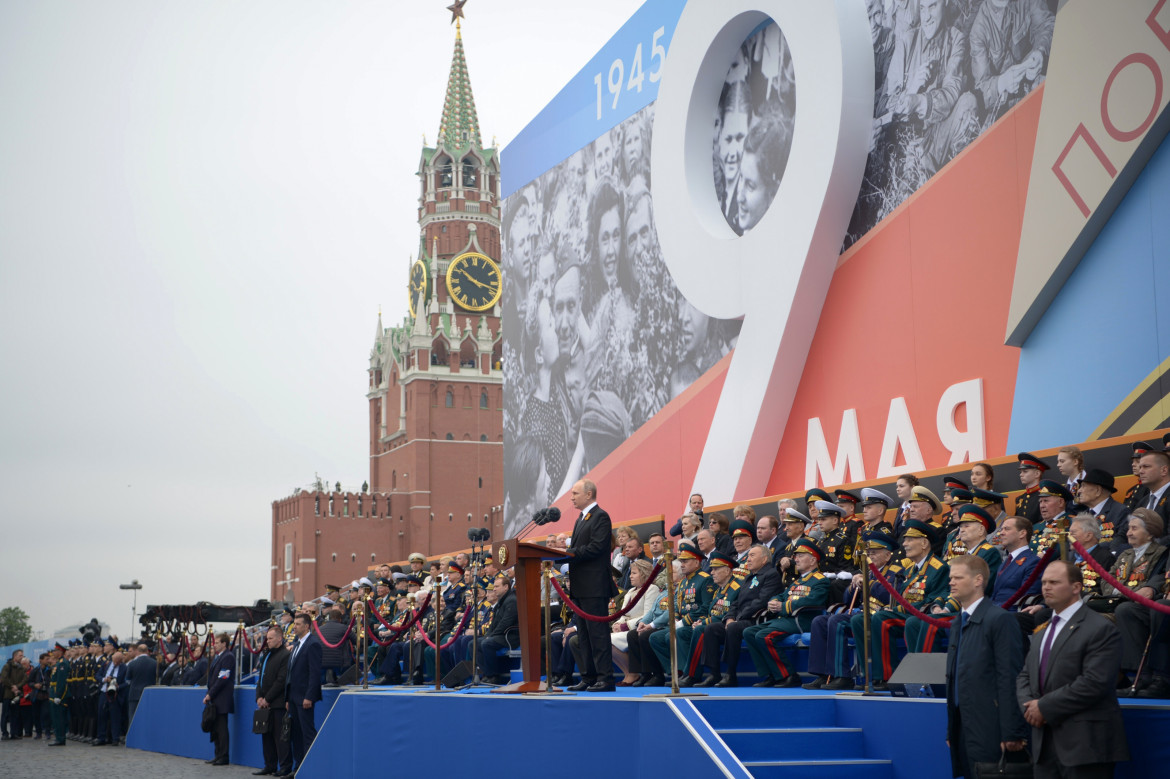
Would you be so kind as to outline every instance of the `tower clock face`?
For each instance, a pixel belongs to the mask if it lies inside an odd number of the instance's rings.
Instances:
[[[497,303],[500,298],[502,290],[502,282],[500,270],[497,264],[487,256],[480,253],[470,252],[459,256],[452,260],[447,269],[446,282],[448,290],[453,300],[463,308],[472,311],[483,311],[489,309]]]
[[[420,291],[424,300],[430,297],[431,291],[429,287],[430,281],[425,265],[421,260],[416,260],[411,268],[408,289],[409,307],[412,317],[417,315],[415,308]]]

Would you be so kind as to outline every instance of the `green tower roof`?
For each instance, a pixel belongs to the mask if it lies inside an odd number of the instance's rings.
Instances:
[[[461,25],[457,22],[456,38],[438,136],[439,144],[451,149],[483,148],[474,99],[471,88],[461,35]]]

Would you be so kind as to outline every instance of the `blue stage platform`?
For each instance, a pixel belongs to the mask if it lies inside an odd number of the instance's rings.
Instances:
[[[477,777],[516,777],[517,759],[553,766],[559,778],[594,777],[619,771],[647,777],[667,770],[672,777],[776,777],[876,779],[918,779],[951,776],[945,738],[945,704],[942,700],[832,695],[795,689],[712,689],[704,697],[664,698],[665,688],[625,688],[613,693],[550,696],[489,694],[486,690],[436,693],[390,687],[364,689],[330,688],[316,715],[320,732],[299,775],[300,779],[373,776],[402,760],[419,769],[434,756],[444,764],[474,755]],[[212,746],[199,728],[202,688],[147,688],[126,741],[129,747],[205,759],[212,757]],[[1163,737],[1170,727],[1170,704],[1164,701],[1122,703],[1133,760],[1118,767],[1117,778],[1146,779],[1170,763],[1170,743]],[[261,767],[260,738],[250,732],[254,687],[238,687],[235,714],[231,719],[231,761]],[[566,749],[566,744],[604,745],[594,750]]]

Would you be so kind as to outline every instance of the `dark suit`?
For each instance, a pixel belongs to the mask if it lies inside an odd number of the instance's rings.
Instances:
[[[295,768],[299,770],[304,757],[316,735],[314,708],[304,708],[304,701],[315,703],[321,700],[322,645],[310,626],[310,632],[302,639],[295,643],[288,664],[286,698],[291,724],[291,743]]]
[[[124,663],[116,666],[110,664],[97,680],[101,686],[98,696],[97,744],[107,744],[107,724],[109,728],[109,743],[117,744],[122,735],[122,705],[126,702],[128,687],[126,680],[127,667]],[[116,692],[106,692],[107,677],[113,677],[117,685]]]
[[[228,715],[234,712],[235,657],[231,650],[226,650],[216,655],[209,664],[207,685],[210,702],[216,708],[216,721],[211,735],[215,745],[215,761],[225,761],[229,760],[229,740]]]
[[[745,577],[741,582],[731,615],[733,622],[717,621],[704,627],[703,662],[713,673],[719,670],[721,658],[730,678],[735,679],[744,630],[756,623],[755,617],[766,609],[768,600],[780,594],[784,588],[780,573],[770,563],[764,565],[758,573]],[[722,658],[719,650],[722,643]]]
[[[1031,750],[1037,777],[1108,777],[1113,775],[1113,763],[1130,758],[1115,686],[1121,662],[1121,639],[1116,627],[1103,616],[1082,605],[1056,636],[1050,647],[1043,686],[1039,677],[1039,660],[1048,627],[1033,634],[1024,669],[1017,678],[1017,698],[1021,707],[1032,700],[1039,700],[1039,710],[1047,723],[1041,728],[1032,728]]]
[[[138,704],[146,687],[155,684],[158,664],[150,655],[140,655],[127,663],[128,703],[128,726],[132,721]]]
[[[1112,554],[1116,555],[1129,546],[1126,535],[1128,525],[1128,517],[1130,512],[1124,504],[1119,503],[1111,498],[1107,498],[1101,508],[1100,512],[1096,515],[1103,529],[1108,527],[1112,534],[1110,539],[1102,539],[1102,544],[1108,548]]]
[[[516,595],[510,589],[493,607],[491,622],[486,636],[478,639],[477,659],[485,675],[490,676],[502,675],[499,665],[498,651],[510,649],[507,633],[518,626],[518,608]]]
[[[595,504],[578,518],[574,526],[570,550],[574,553],[569,563],[570,596],[586,614],[604,616],[608,614],[608,601],[618,593],[610,573],[611,523],[609,515]],[[589,621],[574,615],[584,665],[580,668],[582,681],[608,684],[612,682],[612,659],[609,623]]]
[[[963,626],[959,627],[958,618],[952,623],[947,659],[947,695],[948,737],[954,776],[974,777],[973,764],[979,762],[995,762],[1001,754],[1000,742],[1022,740],[1027,737],[1028,726],[1016,701],[1016,679],[1023,665],[1025,654],[1023,637],[1014,617],[984,597]]]
[[[289,652],[281,643],[276,650],[266,650],[260,662],[260,674],[257,680],[256,689],[257,701],[264,698],[270,709],[268,730],[261,734],[265,769],[283,772],[292,768],[291,756],[288,742],[280,739],[285,715],[286,691],[289,656]]]
[[[1000,605],[1007,601],[1023,584],[1029,577],[1039,561],[1039,556],[1029,548],[1025,548],[1020,554],[1013,559],[1010,555],[1005,555],[994,580],[991,596],[993,602]],[[1026,594],[1032,595],[1040,592],[1041,581],[1038,576]],[[1019,600],[1012,609],[1018,609]]]

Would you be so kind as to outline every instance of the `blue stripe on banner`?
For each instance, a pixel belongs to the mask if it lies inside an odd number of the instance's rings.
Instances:
[[[516,137],[501,153],[501,184],[503,197],[507,197],[606,132],[656,100],[661,71],[671,38],[687,0],[648,0],[590,61]]]

